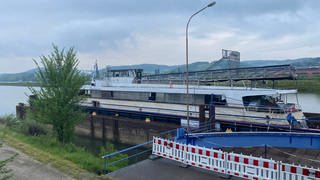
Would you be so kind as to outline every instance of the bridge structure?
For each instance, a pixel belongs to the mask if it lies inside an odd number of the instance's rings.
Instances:
[[[189,72],[189,81],[192,83],[206,84],[212,82],[237,81],[247,80],[251,81],[264,80],[291,80],[296,79],[297,75],[293,66],[289,65],[277,65],[273,66],[267,66],[255,67],[241,68],[223,69],[211,70],[199,71],[195,71]],[[180,73],[169,73],[165,74],[145,75],[141,76],[141,83],[164,83],[183,84],[185,81],[185,71]]]

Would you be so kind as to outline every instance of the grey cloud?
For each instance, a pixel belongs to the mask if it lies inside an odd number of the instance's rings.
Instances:
[[[179,41],[184,38],[184,29],[188,17],[197,10],[210,2],[210,0],[165,0],[161,1],[151,0],[70,0],[66,1],[58,0],[31,0],[27,1],[13,0],[1,1],[0,12],[0,54],[0,59],[7,57],[35,57],[50,52],[52,42],[61,47],[69,47],[73,46],[88,57],[95,57],[95,54],[103,54],[102,51],[111,51],[119,53],[125,51],[123,42],[130,43],[133,48],[137,45],[141,46],[136,38],[136,34],[147,37],[155,37],[159,42],[163,36],[173,41]],[[256,41],[275,40],[288,36],[305,36],[307,40],[296,44],[303,46],[313,46],[317,43],[312,39],[318,39],[320,36],[317,30],[320,26],[317,20],[320,7],[320,0],[261,0],[257,1],[249,0],[216,0],[217,4],[213,7],[198,15],[190,24],[190,36],[200,41],[206,41],[213,36],[222,32],[232,32],[237,38],[230,36],[230,41],[235,45],[242,42],[232,42],[232,40],[243,41],[242,37],[256,36]]]

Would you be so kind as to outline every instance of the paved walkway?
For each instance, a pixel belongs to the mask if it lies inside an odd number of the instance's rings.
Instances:
[[[107,176],[115,180],[151,180],[149,179],[156,180],[166,180],[164,179],[173,180],[195,180],[199,179],[204,180],[211,180],[215,179],[216,180],[223,179],[227,179],[220,176],[222,175],[216,173],[193,167],[184,168],[179,166],[180,164],[174,161],[162,158],[154,160],[146,160],[129,166],[108,174]],[[239,178],[233,177],[230,179],[241,179]]]
[[[18,154],[14,159],[12,162],[7,163],[6,168],[12,170],[11,175],[12,175],[10,179],[15,180],[64,180],[73,179],[58,171],[52,167],[48,164],[44,164],[34,160],[25,154],[15,149],[4,144],[3,143],[1,148],[0,146],[0,160],[4,160],[9,158],[15,155],[16,154]],[[0,178],[1,180],[1,175]]]

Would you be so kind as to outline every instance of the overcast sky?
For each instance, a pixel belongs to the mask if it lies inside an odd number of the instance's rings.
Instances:
[[[52,43],[64,48],[74,47],[77,51],[81,69],[91,69],[96,59],[100,66],[149,63],[166,64],[171,65],[185,63],[185,26],[190,15],[211,2],[210,0],[30,0],[26,1],[16,0],[2,0],[0,7],[0,73],[19,72],[34,68],[33,59],[39,60],[39,56],[49,54],[52,50]],[[320,0],[216,0],[217,4],[194,17],[190,24],[189,35],[189,49],[190,63],[203,60],[212,61],[221,58],[221,48],[241,51],[241,60],[270,59],[291,59],[303,57],[320,57],[320,14]]]

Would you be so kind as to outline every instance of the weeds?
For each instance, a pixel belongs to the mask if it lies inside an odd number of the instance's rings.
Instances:
[[[27,119],[22,123],[21,124],[20,129],[22,133],[23,133],[27,135],[35,136],[44,135],[48,134],[48,127],[45,126],[45,125],[33,120]]]
[[[107,159],[107,164],[109,164],[115,162],[119,160],[123,161],[120,162],[116,162],[118,163],[107,166],[107,170],[109,171],[113,171],[119,169],[120,167],[124,167],[128,165],[129,162],[128,159],[126,160],[122,160],[122,158],[123,159],[127,158],[128,154],[118,154],[118,155],[111,157]],[[109,144],[105,147],[101,147],[100,152],[100,157],[113,152],[117,151],[114,147],[114,145],[113,144]]]
[[[5,167],[7,163],[12,162],[14,159],[18,154],[16,154],[14,155],[9,158],[4,160],[0,160],[0,178],[1,180],[5,180],[10,179],[11,175],[12,177],[11,171],[12,173],[12,170]],[[3,146],[0,142],[0,149]]]
[[[8,115],[7,115],[3,117],[0,117],[0,123],[4,124],[6,127],[10,128],[14,128],[20,125],[21,121],[18,119],[12,114]]]

